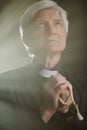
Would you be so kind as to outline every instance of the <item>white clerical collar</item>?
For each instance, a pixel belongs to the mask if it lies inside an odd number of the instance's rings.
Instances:
[[[39,72],[39,73],[42,77],[49,78],[53,75],[58,74],[58,71],[56,70],[52,70],[44,69]]]

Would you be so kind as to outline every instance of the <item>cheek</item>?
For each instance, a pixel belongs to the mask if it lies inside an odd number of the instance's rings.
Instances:
[[[38,29],[38,31],[37,29],[35,33],[34,31],[34,35],[38,38],[43,37],[45,35],[45,31],[42,29]]]
[[[32,43],[33,46],[34,44],[33,49],[37,49],[43,46],[44,41],[45,37],[44,33],[40,31],[36,31],[38,32],[34,32],[30,35],[32,35],[31,39]]]
[[[63,32],[61,32],[61,38],[64,45],[66,45],[66,35],[65,31]]]
[[[37,44],[37,45],[42,46],[43,46],[43,45],[46,40],[46,35],[45,31],[38,30],[38,31],[34,33],[34,37],[35,41]]]
[[[66,45],[66,36],[64,35],[62,39],[64,44]]]

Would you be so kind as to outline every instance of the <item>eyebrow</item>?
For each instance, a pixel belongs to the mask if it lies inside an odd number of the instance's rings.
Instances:
[[[39,22],[45,22],[45,19],[39,19],[41,18],[37,19],[36,19],[32,21]],[[55,21],[59,21],[60,22],[64,20],[60,19],[55,18],[55,19],[52,20]]]

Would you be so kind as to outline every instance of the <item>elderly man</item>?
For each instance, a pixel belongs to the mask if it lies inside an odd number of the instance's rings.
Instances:
[[[28,9],[23,15],[20,20],[20,28],[21,38],[24,45],[28,51],[29,56],[33,59],[32,63],[21,68],[1,75],[1,86],[3,86],[0,91],[1,91],[1,105],[0,112],[1,116],[0,121],[1,125],[7,130],[30,130],[34,129],[49,130],[57,129],[61,130],[65,129],[66,130],[71,130],[75,129],[78,130],[82,130],[87,128],[86,123],[86,117],[84,117],[84,113],[86,113],[86,98],[85,91],[81,92],[83,86],[78,86],[73,83],[72,86],[71,80],[67,79],[65,72],[57,71],[56,68],[60,60],[62,51],[66,48],[66,44],[68,29],[68,24],[67,15],[64,9],[63,9],[52,0],[42,0],[31,5]],[[84,108],[82,107],[84,103]],[[60,74],[63,73],[64,75]]]

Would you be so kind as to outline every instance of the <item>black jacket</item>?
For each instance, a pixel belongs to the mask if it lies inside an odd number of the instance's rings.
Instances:
[[[61,113],[57,112],[55,113],[48,123],[44,123],[42,119],[41,118],[39,111],[39,107],[41,103],[42,99],[42,89],[41,87],[44,81],[45,80],[41,77],[40,77],[38,73],[42,68],[41,66],[34,65],[34,67],[31,63],[31,65],[27,65],[24,67],[14,70],[4,73],[0,75],[0,130],[86,130],[87,128],[87,96],[86,81],[84,77],[84,76],[78,78],[78,76],[72,74],[67,72],[67,73],[62,70],[59,71],[70,81],[73,86],[74,98],[76,103],[78,104],[80,112],[83,115],[84,119],[83,121],[77,121],[72,123],[68,123],[65,119]]]

